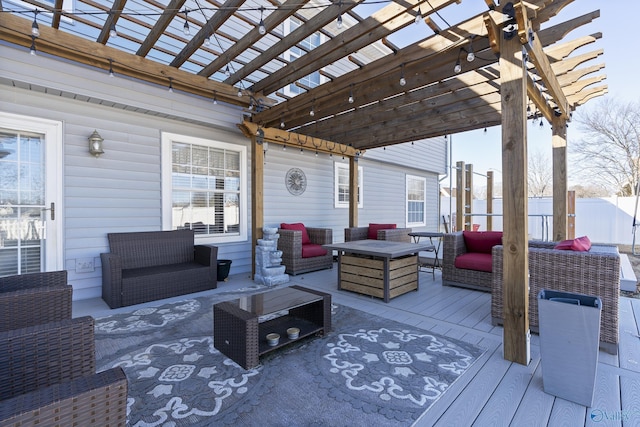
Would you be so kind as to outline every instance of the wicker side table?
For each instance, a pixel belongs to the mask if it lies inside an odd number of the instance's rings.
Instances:
[[[260,356],[282,347],[294,341],[313,335],[322,335],[331,331],[331,294],[296,286],[289,287],[213,305],[214,347],[244,368],[251,369],[258,365]],[[270,333],[280,334],[279,344],[271,346],[267,343],[266,336]],[[286,330],[291,327],[296,327],[301,330],[297,339],[289,339]]]

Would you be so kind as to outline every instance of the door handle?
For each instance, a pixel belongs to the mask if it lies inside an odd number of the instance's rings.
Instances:
[[[55,220],[55,203],[53,202],[51,203],[50,204],[50,208],[46,208],[40,209],[43,211],[50,211],[50,216],[51,220]]]

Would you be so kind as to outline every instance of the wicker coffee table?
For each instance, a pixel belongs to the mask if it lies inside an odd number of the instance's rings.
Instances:
[[[260,356],[303,338],[313,335],[322,335],[331,331],[331,295],[326,293],[298,286],[293,286],[216,304],[213,308],[214,347],[244,368],[250,369],[258,365]],[[275,345],[269,345],[265,336],[271,333],[280,334],[279,343]],[[287,329],[292,327],[300,328],[299,336],[295,339],[288,339]]]

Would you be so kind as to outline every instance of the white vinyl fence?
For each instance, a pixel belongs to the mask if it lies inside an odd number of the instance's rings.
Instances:
[[[608,198],[596,198],[576,199],[575,232],[576,237],[586,235],[593,242],[631,245],[633,240],[633,226],[636,197],[610,197]],[[529,198],[529,220],[528,225],[530,238],[547,240],[551,239],[553,223],[552,198]],[[464,221],[479,225],[479,230],[486,230],[486,200],[474,200],[472,206],[472,219]],[[493,230],[502,230],[502,199],[493,199]],[[455,216],[456,200],[447,197],[441,197],[441,214],[448,218],[450,206],[451,206]],[[636,242],[640,246],[640,233]]]

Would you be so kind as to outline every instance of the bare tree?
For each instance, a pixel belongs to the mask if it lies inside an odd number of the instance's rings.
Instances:
[[[529,197],[538,197],[551,196],[553,192],[553,174],[548,156],[542,151],[538,150],[529,155],[528,164],[528,193]]]
[[[640,103],[618,101],[614,98],[605,98],[592,109],[585,109],[576,119],[580,129],[584,134],[582,138],[569,144],[570,153],[576,160],[572,165],[580,165],[575,171],[581,177],[586,185],[603,186],[620,196],[630,196],[636,194],[640,175]]]
[[[606,197],[611,194],[607,189],[600,186],[594,185],[583,185],[577,184],[569,187],[569,189],[575,191],[576,198],[591,198]]]

